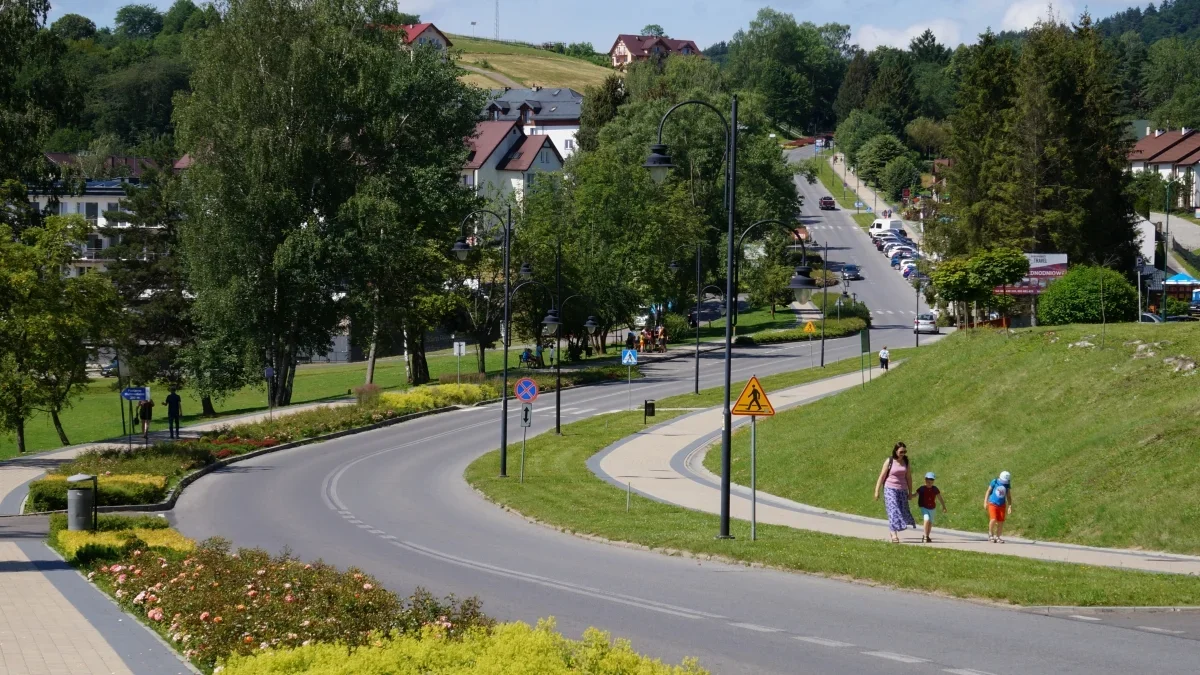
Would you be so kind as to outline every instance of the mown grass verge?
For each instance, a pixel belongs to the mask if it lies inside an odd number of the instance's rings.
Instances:
[[[1143,606],[1200,604],[1200,578],[1119,570],[953,550],[892,545],[881,541],[852,539],[772,525],[759,525],[759,541],[749,542],[749,523],[735,520],[732,524],[733,541],[713,539],[719,525],[718,516],[664,504],[634,495],[630,512],[625,511],[626,492],[593,476],[586,466],[587,459],[608,445],[645,429],[640,411],[601,416],[564,426],[562,436],[539,435],[526,444],[525,484],[495,477],[498,450],[484,455],[469,466],[464,477],[491,500],[531,518],[568,531],[670,551],[683,551],[832,577],[856,579],[908,589],[1025,605]],[[685,403],[685,396],[659,400],[661,408]],[[657,420],[663,422],[683,413],[662,410]],[[702,401],[714,395],[705,390]]]
[[[1200,501],[1196,430],[1200,424],[1200,380],[1187,364],[1200,360],[1200,325],[1183,323],[1108,325],[1103,349],[1100,326],[1068,326],[1022,330],[1008,336],[991,328],[957,332],[910,359],[904,366],[874,385],[781,414],[758,428],[758,487],[771,494],[842,512],[881,517],[882,509],[871,494],[882,463],[896,441],[906,441],[917,473],[934,471],[950,509],[938,526],[983,532],[988,526],[981,502],[989,481],[1003,470],[1012,471],[1015,508],[1005,530],[1015,536],[1096,546],[1200,554]],[[748,437],[739,435],[734,444],[734,481],[748,484]]]

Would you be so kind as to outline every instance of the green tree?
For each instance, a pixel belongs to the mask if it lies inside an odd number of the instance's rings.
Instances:
[[[63,39],[70,40],[80,40],[94,37],[96,33],[96,26],[93,21],[79,14],[69,13],[62,16],[51,25],[51,30]]]
[[[46,46],[39,40],[39,31],[44,25],[49,7],[48,0],[19,0],[0,4],[0,180],[31,177],[40,172],[39,142],[48,131],[52,118],[43,101],[38,99],[23,80],[23,71],[41,55]]]
[[[937,156],[949,140],[949,126],[944,123],[940,123],[926,117],[920,117],[909,123],[905,129],[905,133],[914,148],[920,150],[924,157]]]
[[[908,151],[905,145],[897,138],[889,134],[882,134],[876,136],[864,144],[857,154],[857,161],[858,173],[864,180],[881,186],[885,167],[896,158],[905,157]]]
[[[909,157],[903,155],[894,158],[887,162],[882,172],[879,183],[890,200],[895,201],[902,199],[904,189],[916,189],[920,187],[921,181],[921,172]]]
[[[191,0],[176,0],[162,17],[162,33],[170,35],[184,32],[186,24],[192,15],[201,11]]]
[[[858,166],[860,149],[869,141],[877,136],[890,133],[888,127],[881,119],[864,111],[856,109],[850,112],[846,119],[838,126],[835,135],[835,141],[838,148],[846,157],[851,166]]]
[[[915,113],[938,120],[944,119],[952,112],[955,89],[951,68],[934,63],[923,62],[915,65],[913,69],[913,78],[915,90]]]
[[[1149,108],[1143,93],[1144,72],[1148,56],[1148,49],[1139,34],[1129,31],[1116,38],[1110,39],[1109,44],[1116,60],[1117,78],[1121,93],[1119,99],[1122,105],[1121,114],[1128,117],[1136,117],[1146,114]]]
[[[642,28],[640,35],[645,36],[655,36],[664,38],[668,37],[663,27],[658,24],[648,24]]]
[[[881,47],[872,54],[878,62],[866,103],[866,110],[884,122],[893,133],[902,133],[905,125],[917,115],[914,100],[915,84],[910,56],[905,52],[890,48]]]
[[[70,444],[58,416],[86,388],[89,348],[118,329],[117,296],[108,279],[96,274],[69,278],[60,273],[77,255],[74,247],[85,240],[88,227],[82,216],[50,216],[41,226],[26,229],[17,240],[10,229],[0,224],[0,338],[0,360],[6,367],[0,377],[0,428],[15,431],[19,452],[25,452],[25,422],[36,409],[49,413],[63,445]]]
[[[132,39],[146,39],[155,37],[163,28],[163,17],[153,5],[145,4],[130,4],[122,7],[117,11],[115,20],[116,34],[120,36]]]
[[[188,87],[189,70],[183,61],[166,57],[154,57],[112,73],[101,79],[93,93],[95,99],[89,110],[95,117],[94,128],[98,134],[114,134],[125,143],[132,144],[144,139],[172,133],[173,98],[177,93],[186,91]]]
[[[846,72],[838,91],[834,106],[838,123],[846,120],[853,111],[864,108],[871,85],[872,76],[870,63],[865,52],[860,49],[855,51],[847,66]]]
[[[601,128],[616,116],[619,108],[626,101],[626,94],[622,77],[611,73],[601,84],[588,87],[585,91],[581,113],[580,128],[577,134],[577,140],[580,151],[595,151],[599,146],[598,134]]]
[[[913,38],[910,42],[909,51],[916,63],[930,63],[944,66],[949,62],[951,51],[939,43],[933,31],[927,28],[922,34]]]
[[[1058,325],[1074,323],[1099,323],[1113,321],[1133,321],[1137,319],[1138,297],[1136,289],[1121,273],[1105,267],[1078,265],[1071,268],[1066,275],[1052,282],[1038,298],[1038,322],[1044,325]]]
[[[1200,68],[1200,48],[1193,42],[1177,37],[1161,39],[1149,46],[1142,75],[1143,79],[1143,94],[1149,107],[1154,108],[1168,101],[1179,87],[1196,82]]]
[[[982,285],[979,277],[972,273],[971,263],[967,258],[957,257],[943,260],[934,267],[930,274],[930,280],[938,296],[955,307],[955,315],[961,318],[966,317],[965,304],[984,299],[991,295],[992,287]]]

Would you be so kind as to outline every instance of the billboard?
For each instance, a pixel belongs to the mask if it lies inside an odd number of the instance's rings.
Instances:
[[[997,294],[1020,295],[1037,295],[1044,291],[1047,285],[1052,281],[1065,275],[1068,267],[1068,254],[1046,253],[1027,253],[1026,256],[1029,261],[1030,269],[1028,275],[1016,284],[1004,287],[998,287],[993,290]]]

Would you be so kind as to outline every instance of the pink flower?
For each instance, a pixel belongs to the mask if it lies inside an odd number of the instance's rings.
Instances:
[[[124,595],[124,591],[120,589],[117,589],[115,593],[115,597],[119,599],[121,599]]]
[[[116,573],[121,572],[124,568],[123,566],[118,564],[119,565],[114,565],[110,567],[107,571],[112,571],[110,572]]]
[[[266,571],[265,569],[261,569],[256,572],[257,576],[261,576],[265,575]]]
[[[141,604],[144,600],[146,596],[145,590],[137,594],[134,598],[132,602],[135,604]]]
[[[123,584],[126,580],[128,575],[124,574],[120,574],[117,579],[117,581],[118,585]]]
[[[162,621],[164,614],[161,608],[154,608],[149,610],[147,614],[148,618],[154,621]]]
[[[292,584],[290,583],[284,583],[283,586],[286,589],[290,589],[292,588]]]
[[[132,553],[134,557],[138,557],[143,554],[141,550],[136,550]]]
[[[304,567],[305,570],[310,570],[314,567],[310,564],[305,564]]]
[[[373,585],[369,583],[364,583],[363,586],[363,590],[367,590],[368,591],[373,589]]]
[[[172,640],[175,642],[180,642],[182,638],[182,634],[178,632],[175,632],[172,636]]]
[[[168,564],[164,563],[162,565],[161,563],[161,568],[164,569],[168,567]]]
[[[285,603],[293,603],[295,600],[294,596],[289,593],[289,594],[286,595],[284,599]]]
[[[303,627],[307,627],[310,625],[311,621],[307,619],[305,619],[299,624]]]
[[[200,621],[204,622],[205,620],[206,622],[210,615],[211,614],[207,611],[203,611],[199,616]]]
[[[101,567],[100,570],[101,573],[106,573],[109,571],[109,567],[107,565]]]

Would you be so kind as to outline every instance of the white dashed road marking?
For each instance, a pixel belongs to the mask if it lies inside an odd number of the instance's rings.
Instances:
[[[816,637],[800,636],[795,636],[795,639],[798,640],[814,644],[830,647],[850,647],[854,646],[853,644],[839,641]]]
[[[1069,615],[1069,618],[1071,618],[1079,620],[1096,622],[1103,621],[1099,618],[1080,615]]]
[[[970,669],[945,669],[943,672],[955,675],[994,675],[991,673]]]
[[[774,633],[783,632],[781,630],[769,627],[748,623],[739,623],[733,622],[728,625],[754,631],[768,633]]]
[[[1184,631],[1174,630],[1170,630],[1161,628],[1146,626],[1139,626],[1136,628],[1143,630],[1158,633],[1165,634],[1176,635],[1184,633]]]
[[[929,660],[897,653],[882,651],[868,651],[861,654],[899,662],[911,664],[922,663],[928,663]]]

